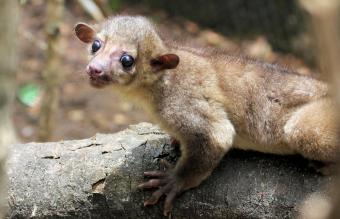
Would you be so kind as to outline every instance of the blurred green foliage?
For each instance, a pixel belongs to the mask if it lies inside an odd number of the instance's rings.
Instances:
[[[120,7],[121,5],[121,0],[110,0],[110,6],[113,12],[117,11]]]
[[[38,85],[30,83],[22,86],[19,88],[18,97],[21,102],[22,103],[27,106],[33,106],[38,100],[39,94],[40,96],[40,89]]]

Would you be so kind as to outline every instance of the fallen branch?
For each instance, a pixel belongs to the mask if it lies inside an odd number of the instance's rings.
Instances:
[[[143,207],[143,200],[149,196],[151,192],[137,190],[136,185],[144,180],[142,175],[143,171],[154,169],[158,167],[157,158],[164,158],[171,162],[175,162],[178,152],[169,145],[169,136],[165,135],[157,128],[147,123],[141,123],[126,130],[115,134],[99,134],[89,139],[59,142],[20,144],[12,146],[8,166],[8,170],[10,186],[9,193],[10,217],[19,218],[31,217],[36,218],[46,217],[111,218],[162,218],[162,202],[155,206],[147,208]],[[173,218],[292,218],[297,212],[297,205],[307,195],[315,191],[323,184],[328,181],[328,177],[322,177],[307,167],[308,162],[300,157],[294,157],[274,156],[252,152],[238,151],[232,151],[226,157],[208,180],[198,187],[183,194],[176,202],[172,214]]]

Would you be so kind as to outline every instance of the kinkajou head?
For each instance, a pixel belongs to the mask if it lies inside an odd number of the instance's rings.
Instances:
[[[91,83],[96,86],[102,86],[110,84],[128,85],[133,83],[142,84],[148,84],[157,79],[162,74],[155,74],[155,72],[159,72],[166,69],[176,68],[180,61],[178,56],[174,54],[170,54],[167,48],[156,32],[152,23],[143,17],[118,16],[104,22],[97,31],[89,25],[84,23],[78,23],[75,27],[75,32],[77,36],[81,41],[90,45],[90,52],[91,58],[89,63],[86,68],[87,73],[89,74]]]

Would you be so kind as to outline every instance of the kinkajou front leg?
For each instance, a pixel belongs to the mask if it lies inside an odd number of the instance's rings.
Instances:
[[[148,181],[139,185],[139,188],[158,188],[149,199],[144,202],[144,205],[151,205],[156,204],[162,195],[166,195],[164,210],[164,215],[167,215],[171,211],[173,202],[176,197],[177,196],[184,191],[197,186],[205,179],[207,178],[218,164],[225,154],[230,148],[232,144],[235,132],[233,127],[229,120],[223,118],[218,122],[205,121],[204,119],[196,119],[195,121],[201,121],[200,124],[189,127],[184,124],[192,124],[192,121],[186,122],[182,120],[182,124],[180,129],[180,133],[185,133],[180,136],[181,154],[182,154],[175,167],[172,167],[163,161],[168,168],[166,171],[151,171],[143,173],[147,176],[153,178]]]

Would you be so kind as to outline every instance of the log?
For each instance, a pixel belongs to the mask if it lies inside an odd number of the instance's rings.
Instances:
[[[7,215],[11,218],[115,218],[163,218],[162,211],[164,200],[152,207],[143,207],[143,201],[150,196],[151,191],[142,191],[135,188],[143,179],[143,171],[159,168],[158,158],[163,158],[174,163],[180,154],[179,149],[171,146],[169,136],[163,133],[159,128],[148,123],[141,123],[116,134],[97,134],[93,137],[88,139],[45,143],[38,143],[18,144],[11,146],[8,164],[9,186],[9,196],[8,200],[10,209]],[[188,191],[178,198],[172,213],[172,218],[291,218],[298,213],[298,204],[309,194],[316,191],[331,179],[321,176],[308,166],[309,161],[297,156],[278,156],[246,151],[232,150],[226,156],[210,177],[197,188]]]

